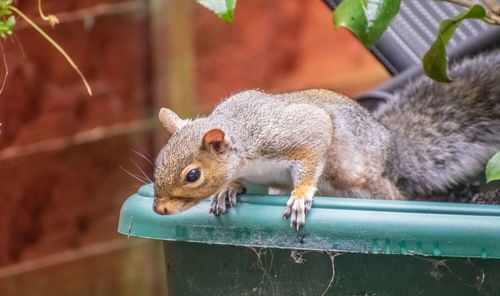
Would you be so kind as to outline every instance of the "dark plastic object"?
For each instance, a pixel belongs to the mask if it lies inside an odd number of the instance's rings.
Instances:
[[[423,72],[421,62],[423,56],[435,40],[438,24],[442,19],[454,17],[465,8],[448,3],[436,1],[401,1],[400,10],[388,29],[374,46],[370,50],[394,77],[374,90],[368,92],[357,97],[357,101],[368,110],[373,112],[382,104],[388,101],[394,92],[400,87]],[[496,26],[489,26],[480,21],[474,20],[464,20],[457,29],[447,49],[450,62],[487,50],[495,48],[500,46],[500,29]],[[333,10],[342,0],[323,0]]]
[[[415,66],[420,67],[422,58],[435,39],[438,25],[441,20],[454,17],[464,10],[463,7],[440,1],[401,1],[400,9],[388,29],[374,46],[370,49],[388,71],[394,75],[401,73]],[[490,48],[499,42],[500,36],[500,28],[486,24],[477,20],[464,20],[457,29],[447,48],[451,59],[459,58],[467,54],[473,54]],[[323,0],[332,10],[342,0]]]
[[[217,217],[208,214],[209,201],[203,202],[189,210],[173,216],[159,216],[152,211],[153,191],[151,185],[145,185],[123,204],[118,231],[124,235],[165,240],[168,285],[171,295],[320,295],[332,277],[332,256],[339,253],[347,253],[334,259],[336,275],[327,295],[438,295],[471,295],[495,291],[500,288],[500,259],[500,206],[445,203],[349,199],[345,198],[317,197],[303,229],[297,232],[289,227],[289,221],[280,218],[287,197],[251,195],[241,196],[237,207],[230,210],[227,214]],[[290,249],[308,250],[305,254],[290,251]],[[299,265],[300,260],[302,255],[306,261]]]

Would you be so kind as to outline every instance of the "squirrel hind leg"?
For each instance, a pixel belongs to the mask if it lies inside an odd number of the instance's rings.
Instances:
[[[323,194],[336,196],[340,196],[356,198],[369,199],[403,200],[407,199],[396,186],[395,183],[384,177],[370,179],[364,178],[360,182],[352,183],[348,186],[343,183],[343,190],[332,191],[332,186],[328,186]]]
[[[368,189],[372,196],[372,198],[386,199],[393,200],[402,200],[406,199],[399,189],[398,189],[396,185],[388,179],[384,177],[374,182],[370,182],[368,185]]]
[[[365,179],[362,185],[353,187],[348,190],[349,191],[348,195],[356,198],[373,199],[399,200],[406,199],[396,185],[388,179],[384,177],[374,179]]]

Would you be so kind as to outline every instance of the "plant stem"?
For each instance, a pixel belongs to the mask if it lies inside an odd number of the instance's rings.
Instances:
[[[499,15],[500,15],[500,4],[495,0],[482,0],[482,1],[488,9],[494,13],[494,14]]]
[[[38,0],[38,6],[39,14],[42,19],[42,20],[47,21],[53,28],[56,24],[60,23],[59,22],[58,18],[51,14],[47,15],[44,14],[42,8],[41,0]]]
[[[489,0],[483,0],[483,3],[484,1],[486,7],[483,6],[486,12],[487,17],[486,20],[488,23],[496,25],[500,25],[500,15],[497,15],[496,10],[493,10],[493,4],[492,6],[493,1]],[[450,3],[469,8],[470,7],[477,4],[477,3],[472,2],[469,0],[435,0],[438,1],[446,2]],[[498,5],[496,9],[500,7],[497,3],[493,3],[497,5]]]
[[[6,84],[7,78],[9,73],[7,64],[6,57],[3,45],[3,44],[0,40],[0,48],[2,52],[2,56],[5,72],[4,78],[3,79],[2,84],[0,88],[0,94],[3,93],[4,88]]]
[[[468,0],[436,0],[438,1],[447,2],[461,6],[468,7],[470,7],[476,4]]]
[[[92,95],[92,90],[86,79],[79,69],[78,67],[62,47],[55,41],[37,25],[27,16],[17,8],[13,6],[9,6],[9,9],[14,12],[18,15],[37,31],[62,54],[67,61],[78,74],[86,88],[89,95]]]

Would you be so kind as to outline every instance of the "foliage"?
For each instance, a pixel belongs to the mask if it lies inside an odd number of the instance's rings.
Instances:
[[[237,0],[196,0],[197,2],[198,3],[207,8],[215,13],[218,17],[226,22],[231,23],[233,19],[233,13],[236,6],[236,4]]]
[[[493,157],[488,163],[486,167],[486,176],[487,182],[490,182],[496,180],[500,180],[500,152],[497,152]]]
[[[440,82],[449,82],[453,81],[447,76],[447,63],[446,48],[445,48],[459,24],[465,19],[476,19],[485,20],[486,12],[484,8],[480,5],[475,5],[452,19],[443,20],[439,25],[436,40],[425,55],[423,59],[423,67],[426,74],[433,79]]]
[[[383,1],[377,0],[343,0],[335,10],[334,15],[334,22],[337,27],[341,26],[347,28],[356,35],[358,39],[367,47],[372,46],[380,37],[385,31],[394,17],[395,17],[399,9],[400,4],[400,0],[387,0]]]
[[[7,36],[11,35],[16,22],[14,14],[18,16],[34,29],[55,48],[61,53],[70,65],[77,73],[80,77],[89,95],[92,95],[92,91],[90,86],[85,78],[74,62],[62,47],[24,13],[16,7],[12,5],[13,0],[0,0],[0,37],[6,38]],[[45,16],[42,11],[41,4],[41,0],[38,0],[39,13],[41,18],[53,26],[58,23],[58,19],[53,15]]]
[[[4,1],[0,1],[0,37],[4,38],[12,34],[12,30],[16,23],[16,21],[14,15],[12,15],[12,11],[8,8],[12,4],[12,0],[2,0]]]

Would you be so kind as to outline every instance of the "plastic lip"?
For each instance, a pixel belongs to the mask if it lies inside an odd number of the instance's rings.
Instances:
[[[416,255],[458,257],[500,258],[500,206],[428,202],[350,199],[344,198],[316,197],[313,208],[309,214],[305,227],[299,233],[289,228],[289,221],[281,221],[281,213],[287,197],[253,196],[242,196],[239,200],[239,205],[228,213],[219,217],[208,215],[209,202],[204,202],[185,212],[170,216],[159,216],[151,210],[152,198],[152,187],[147,185],[126,201],[122,208],[118,231],[127,235],[162,240],[196,242],[209,244],[334,251],[359,253]]]
[[[313,208],[338,209],[365,211],[379,211],[438,214],[473,215],[500,216],[500,206],[490,205],[467,204],[443,202],[409,201],[373,199],[363,199],[336,197],[315,196],[314,199]],[[242,195],[238,197],[238,203],[272,206],[284,206],[289,196]],[[138,195],[151,199],[154,195],[150,185],[145,185],[138,191]],[[209,202],[207,198],[204,202]]]

